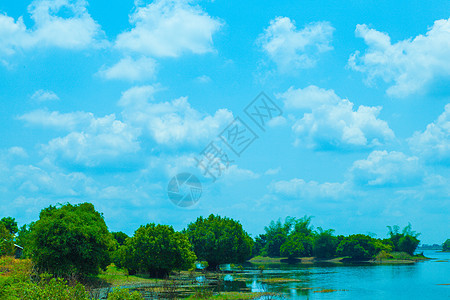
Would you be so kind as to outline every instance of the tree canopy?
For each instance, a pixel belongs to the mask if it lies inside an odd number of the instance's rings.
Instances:
[[[211,215],[207,218],[199,217],[196,221],[188,225],[186,232],[189,239],[193,246],[198,259],[207,261],[210,269],[216,269],[220,264],[231,263],[238,263],[243,262],[250,258],[252,253],[253,241],[251,237],[243,230],[242,226],[239,222],[229,218]]]
[[[131,274],[139,272],[149,274],[156,277],[162,277],[166,276],[173,270],[187,269],[193,266],[196,258],[188,239],[184,234],[174,230],[172,226],[164,225],[157,225],[150,223],[137,229],[133,237],[126,240],[124,245],[119,248],[118,261],[115,263],[122,267],[127,268]]]
[[[83,276],[89,274],[97,274],[100,268],[105,268],[109,263],[109,252],[113,244],[111,236],[104,221],[103,217],[100,213],[96,211],[93,205],[89,203],[84,203],[76,205],[67,204],[59,207],[51,206],[42,210],[40,214],[40,219],[33,225],[31,233],[31,258],[39,269],[59,276],[64,276],[75,274]]]
[[[443,251],[448,252],[450,252],[450,239],[447,239],[443,244]]]
[[[2,223],[10,233],[10,234],[15,235],[18,231],[18,226],[16,220],[15,222],[15,218],[9,217],[3,217],[0,221],[0,223]]]

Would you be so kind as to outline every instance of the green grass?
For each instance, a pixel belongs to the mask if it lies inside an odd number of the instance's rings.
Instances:
[[[265,295],[270,295],[267,293],[253,293],[233,292],[222,292],[219,294],[205,297],[201,297],[194,295],[191,296],[185,299],[193,300],[198,299],[208,299],[227,300],[239,300],[252,299],[256,299]]]
[[[121,286],[130,284],[153,283],[163,282],[163,280],[161,279],[150,278],[149,276],[144,274],[128,275],[127,270],[117,268],[113,263],[107,267],[106,271],[102,271],[97,277],[99,280],[103,281],[106,285],[117,286]]]

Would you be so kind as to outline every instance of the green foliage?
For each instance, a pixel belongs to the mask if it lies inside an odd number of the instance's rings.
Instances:
[[[266,234],[264,235],[265,239],[265,244],[262,249],[261,253],[270,257],[274,257],[287,256],[291,258],[301,256],[311,256],[312,254],[314,232],[310,224],[311,222],[311,217],[304,216],[303,218],[298,219],[291,217],[286,217],[284,224],[279,220],[276,222],[272,221],[268,227],[265,227]]]
[[[15,218],[9,217],[3,217],[0,221],[0,223],[4,224],[4,225],[10,233],[10,234],[15,235],[18,231],[18,226],[16,220],[15,222]]]
[[[412,256],[420,241],[417,237],[421,234],[414,231],[412,231],[412,227],[410,222],[400,233],[400,227],[397,225],[392,226],[388,226],[390,239],[392,243],[393,247],[393,251],[402,252],[406,252]]]
[[[130,292],[128,289],[120,288],[116,289],[114,289],[113,292],[109,293],[107,299],[110,300],[142,300],[144,299],[142,295],[139,292],[135,291],[131,293]]]
[[[23,250],[21,258],[30,258],[31,256],[32,241],[32,237],[31,233],[34,222],[33,222],[29,224],[31,225],[23,225],[19,230],[16,237],[16,242],[19,246],[23,247]]]
[[[7,255],[13,255],[14,253],[14,247],[13,236],[10,231],[5,225],[4,223],[0,223],[0,256]]]
[[[267,256],[267,253],[266,253],[264,248],[266,244],[266,235],[264,234],[260,234],[260,235],[256,237],[254,243],[252,251],[252,255],[253,257],[258,256]]]
[[[127,238],[129,238],[128,235],[120,231],[118,232],[111,232],[114,238],[120,246],[124,245]]]
[[[109,252],[113,246],[113,241],[105,223],[102,215],[95,210],[93,205],[89,203],[85,203],[73,206],[69,203],[58,208],[53,206],[43,209],[40,214],[40,219],[33,225],[31,233],[31,255],[32,259],[40,271],[44,271],[49,272],[58,276],[98,274],[100,268],[104,269],[109,263]]]
[[[338,255],[348,256],[356,260],[367,260],[373,258],[381,251],[384,244],[369,236],[361,234],[355,234],[344,238],[337,247],[337,251]]]
[[[450,239],[447,239],[443,244],[443,251],[450,252]]]
[[[244,231],[241,224],[237,221],[225,217],[215,216],[212,214],[207,218],[199,217],[195,222],[188,225],[186,232],[194,248],[195,253],[199,259],[207,261],[210,269],[216,269],[220,264],[231,263],[238,263],[243,262],[250,258],[252,253],[253,241],[251,237]]]
[[[172,226],[164,225],[156,225],[152,223],[141,227],[137,230],[132,238],[127,239],[125,244],[119,248],[119,265],[128,269],[131,274],[138,272],[149,274],[156,277],[162,277],[167,276],[173,270],[190,269],[197,258],[192,250],[192,246],[187,238],[183,233],[175,232]]]
[[[408,235],[404,235],[406,236],[401,237],[399,241],[398,247],[399,251],[408,253],[410,255],[414,255],[414,251],[415,251],[420,241],[415,237]]]
[[[37,282],[32,281],[31,277],[32,271],[31,261],[24,259],[19,260],[12,258],[4,257],[0,259],[0,273],[7,276],[0,276],[0,299],[9,300],[46,300],[50,299],[55,300],[89,300],[88,294],[85,289],[81,284],[70,286],[62,278],[53,278],[52,275],[45,273],[40,275]]]
[[[339,241],[337,237],[333,236],[334,230],[331,229],[323,231],[320,227],[318,229],[319,231],[314,240],[314,253],[315,257],[320,258],[331,258],[336,255],[336,251]]]

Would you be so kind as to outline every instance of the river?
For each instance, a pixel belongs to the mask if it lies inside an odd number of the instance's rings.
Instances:
[[[372,265],[318,265],[311,266],[296,264],[268,265],[261,275],[255,275],[249,286],[253,292],[267,291],[283,295],[278,299],[406,299],[410,300],[417,299],[450,299],[450,253],[445,253],[432,250],[424,250],[424,255],[433,259],[412,264]],[[287,278],[298,281],[293,282],[269,283],[263,283],[263,277],[270,278]]]

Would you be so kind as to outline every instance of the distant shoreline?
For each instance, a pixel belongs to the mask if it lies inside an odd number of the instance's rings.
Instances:
[[[431,259],[427,257],[423,256],[414,257],[410,259],[385,259],[359,260],[355,260],[349,259],[345,257],[341,257],[330,259],[318,259],[314,257],[304,257],[289,259],[286,257],[279,257],[275,258],[269,257],[263,257],[259,256],[253,258],[249,260],[250,263],[259,264],[268,264],[272,263],[277,264],[311,264],[309,265],[325,263],[336,264],[355,264],[359,263],[382,264],[409,264]]]

